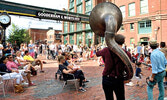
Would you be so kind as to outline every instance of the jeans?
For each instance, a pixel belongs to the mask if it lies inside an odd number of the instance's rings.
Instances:
[[[155,75],[154,80],[156,81],[150,82],[148,83],[151,84],[147,86],[147,88],[148,100],[153,100],[153,89],[156,84],[157,83],[158,83],[159,93],[159,95],[158,100],[164,100],[164,86],[163,81],[166,74],[165,70],[164,72],[160,73]]]
[[[125,100],[125,94],[124,87],[124,83],[123,79],[116,79],[112,77],[103,76],[102,85],[103,85],[103,89],[105,94],[106,100],[114,100],[113,93],[114,91],[116,95],[116,97],[117,99],[115,100]]]
[[[75,78],[80,79],[79,84],[80,88],[83,84],[83,80],[85,79],[85,77],[83,73],[82,70],[77,70],[74,74]]]

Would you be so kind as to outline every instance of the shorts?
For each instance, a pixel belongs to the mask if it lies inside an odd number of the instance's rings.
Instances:
[[[30,64],[32,64],[32,66],[36,66],[36,61],[34,61]]]

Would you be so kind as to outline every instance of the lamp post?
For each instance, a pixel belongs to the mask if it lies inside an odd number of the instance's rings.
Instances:
[[[155,39],[157,42],[157,37],[158,31],[160,28],[158,26],[155,30],[154,28],[155,34]]]
[[[0,23],[3,29],[2,28],[3,32],[2,30],[3,34],[3,38],[2,43],[5,48],[6,46],[6,29],[11,23],[11,18],[6,12],[2,12],[0,15]]]

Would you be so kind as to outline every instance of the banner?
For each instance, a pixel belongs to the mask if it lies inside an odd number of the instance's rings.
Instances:
[[[68,21],[80,22],[81,20],[81,18],[80,17],[65,15],[59,14],[55,13],[57,14],[45,12],[37,12],[36,17],[40,18],[43,19],[41,18],[46,19],[51,19],[55,20]]]

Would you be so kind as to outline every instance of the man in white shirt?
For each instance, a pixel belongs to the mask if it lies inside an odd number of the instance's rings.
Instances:
[[[54,51],[55,47],[54,43],[52,42],[49,46],[50,52],[53,60],[54,59],[55,59]]]
[[[0,44],[0,59],[3,55],[3,46],[4,45]]]

